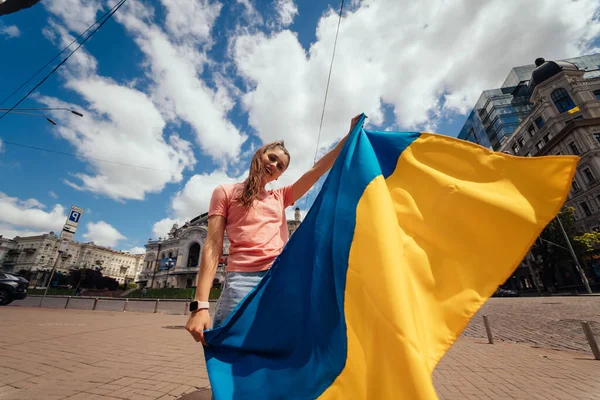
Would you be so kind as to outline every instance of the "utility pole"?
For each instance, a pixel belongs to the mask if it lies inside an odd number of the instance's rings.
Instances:
[[[48,281],[41,301],[39,307],[41,307],[44,301],[51,283],[57,265],[62,253],[66,252],[69,244],[69,240],[72,240],[76,232],[81,216],[84,210],[76,206],[72,206],[68,215],[60,236],[60,243],[57,256],[50,274],[50,278]]]
[[[559,216],[555,217],[558,221],[561,230],[565,238],[570,253],[572,257],[575,264],[577,270],[583,283],[589,295],[593,293],[590,286],[586,276],[577,258],[569,238],[563,226]]]
[[[529,260],[527,256],[532,253],[531,252],[530,250],[524,260],[529,269],[532,279],[537,290],[540,295],[542,294],[542,291],[538,281],[537,277]]]

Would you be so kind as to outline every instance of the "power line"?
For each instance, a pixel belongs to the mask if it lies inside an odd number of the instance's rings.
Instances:
[[[343,13],[344,0],[342,0],[341,3],[339,12],[338,23],[334,43],[331,62],[330,65],[323,104],[321,117],[315,153],[313,161],[313,165],[315,165],[318,152],[324,117],[328,95],[332,70],[334,62],[337,44],[340,26]],[[308,192],[305,198],[305,204],[304,208],[306,209],[307,204],[309,195]]]
[[[40,86],[60,67],[84,44],[110,19],[127,0],[121,0],[112,10],[106,18],[99,24],[97,28],[90,33],[77,47],[50,72],[37,84],[25,95],[14,105],[10,109],[0,116],[0,120],[3,118],[15,108],[22,102],[34,91]]]
[[[0,102],[0,105],[4,104],[5,102],[20,90],[26,85],[41,72],[57,58],[76,42],[94,26],[100,21],[108,15],[118,4],[118,3],[110,9],[91,25],[83,32],[57,54],[51,59],[47,63],[28,79],[10,94]]]
[[[97,161],[119,165],[124,166],[132,167],[149,170],[172,173],[173,174],[179,174],[191,177],[195,175],[183,172],[172,171],[168,170],[149,167],[114,161],[93,157],[89,156],[79,155],[71,153],[55,150],[39,147],[18,143],[7,141],[1,138],[1,143],[9,145],[21,147],[40,151],[78,158],[83,158]]]

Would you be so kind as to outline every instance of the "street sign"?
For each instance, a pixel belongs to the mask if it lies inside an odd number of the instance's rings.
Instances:
[[[63,230],[60,235],[61,239],[73,240],[74,235],[75,234],[66,230]]]
[[[81,216],[83,213],[83,209],[80,208],[75,206],[72,206],[70,211],[65,225],[68,225],[73,227],[76,229],[79,223]]]
[[[65,252],[68,250],[69,240],[67,239],[62,239],[60,245],[58,252],[61,253]]]
[[[72,240],[75,234],[82,215],[84,210],[76,206],[72,206],[68,215],[60,236],[61,239]],[[63,252],[59,248],[59,253]]]

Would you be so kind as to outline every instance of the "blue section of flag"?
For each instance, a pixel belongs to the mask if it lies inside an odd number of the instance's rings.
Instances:
[[[394,134],[377,132],[367,133],[362,129],[364,114],[352,132],[309,213],[262,281],[236,309],[223,326],[205,333],[209,346],[204,349],[212,390],[216,399],[312,399],[318,397],[332,384],[344,367],[346,361],[347,343],[344,310],[344,295],[349,252],[354,233],[356,206],[366,187],[377,175],[392,173],[401,152],[419,135],[411,133]]]

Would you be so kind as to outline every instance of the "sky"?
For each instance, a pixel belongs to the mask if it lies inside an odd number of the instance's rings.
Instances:
[[[499,87],[514,66],[532,64],[535,58],[558,59],[600,52],[600,3],[596,0],[531,0],[527,2],[448,0],[345,0],[320,140],[319,126],[341,3],[332,1],[256,0],[129,0],[64,64],[20,104],[19,108],[68,108],[83,113],[83,118],[66,111],[28,111],[42,115],[9,114],[0,120],[0,234],[8,238],[60,231],[72,204],[84,209],[75,240],[142,254],[147,240],[165,236],[174,223],[181,224],[207,211],[211,194],[216,185],[244,180],[252,154],[261,144],[283,139],[291,154],[291,166],[273,187],[289,185],[309,169],[316,154],[322,155],[348,132],[351,117],[363,112],[369,117],[366,128],[375,130],[428,131],[456,137],[469,112],[483,90]],[[0,17],[0,103],[118,1],[82,0],[43,0],[29,9]],[[11,108],[68,53],[64,53],[0,107]],[[295,204],[305,213],[316,196],[322,181]],[[43,116],[56,122],[53,126]]]

